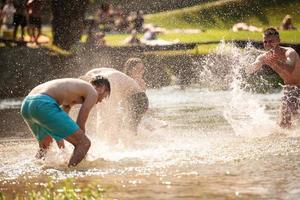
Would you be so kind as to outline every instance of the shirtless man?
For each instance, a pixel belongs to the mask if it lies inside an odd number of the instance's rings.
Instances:
[[[250,74],[254,73],[260,69],[263,65],[267,65],[271,67],[283,80],[285,85],[284,88],[284,95],[282,99],[280,126],[284,128],[289,128],[291,125],[292,115],[297,113],[300,105],[300,60],[299,56],[295,50],[289,47],[285,47],[279,46],[280,42],[279,34],[275,28],[269,28],[264,31],[263,40],[264,48],[268,51],[263,54],[257,57],[256,61],[246,71]]]
[[[112,104],[116,107],[120,105],[119,102],[125,108],[129,115],[129,129],[135,132],[137,131],[137,128],[140,122],[142,117],[147,110],[149,105],[148,98],[143,90],[134,79],[119,71],[112,68],[96,68],[85,73],[85,77],[93,77],[99,75],[107,78],[111,84],[111,89],[112,91],[110,100],[113,101],[114,99],[118,100]]]
[[[52,80],[37,86],[32,90],[24,100],[21,107],[21,114],[33,134],[39,142],[39,151],[37,155],[38,158],[42,158],[45,154],[51,143],[53,137],[57,142],[59,147],[64,147],[63,139],[74,145],[74,150],[69,162],[68,166],[76,166],[84,158],[90,147],[91,142],[85,134],[85,125],[90,111],[97,102],[100,102],[110,94],[110,84],[107,79],[100,76],[96,76],[91,79],[89,83],[80,79],[68,78]],[[71,107],[76,104],[82,104],[77,119],[76,123],[66,114],[70,111]]]
[[[42,13],[42,5],[43,1],[41,0],[28,0],[26,6],[27,6],[28,20],[28,32],[30,36],[30,40],[37,43],[38,41],[39,36],[41,35],[42,21],[41,15]]]

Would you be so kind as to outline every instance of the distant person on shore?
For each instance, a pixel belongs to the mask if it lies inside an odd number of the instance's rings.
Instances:
[[[141,45],[141,42],[137,35],[137,34],[136,30],[132,30],[131,33],[131,35],[129,37],[125,39],[124,43],[132,46]]]
[[[157,38],[157,32],[156,31],[151,29],[152,28],[145,28],[145,32],[143,36],[144,39],[147,40],[156,40]]]
[[[232,28],[232,30],[233,32],[244,31],[258,32],[262,32],[263,30],[263,28],[258,27],[251,25],[245,24],[247,23],[240,22],[235,24],[234,24]]]
[[[14,4],[16,9],[16,12],[14,14],[13,23],[14,27],[13,34],[13,39],[16,40],[16,38],[19,26],[21,27],[21,41],[25,40],[24,39],[25,31],[25,27],[27,24],[27,16],[26,5],[26,1],[24,0],[22,1],[18,1],[18,2]]]
[[[117,5],[114,9],[113,17],[114,19],[114,30],[118,32],[127,32],[129,27],[129,24],[127,20],[126,15],[123,10],[121,6],[122,5]]]
[[[128,122],[124,125],[128,126],[128,129],[136,133],[137,129],[142,117],[147,110],[149,105],[148,98],[143,89],[142,90],[135,80],[123,73],[115,69],[111,68],[95,68],[95,69],[88,71],[83,77],[87,78],[96,76],[100,75],[107,78],[111,84],[111,90],[110,105],[114,106],[112,107],[113,113],[110,109],[109,115],[114,118],[122,118],[122,116],[112,116],[113,114],[118,115],[117,109],[118,110],[120,106],[125,109],[123,114],[127,115]],[[113,119],[109,121],[114,121]]]
[[[146,83],[143,78],[145,70],[145,67],[143,61],[139,58],[130,58],[125,62],[124,67],[124,73],[131,77],[132,78],[137,82],[143,91],[146,91],[147,85],[146,87]]]
[[[282,99],[280,126],[284,128],[288,128],[291,127],[292,121],[292,115],[297,113],[299,109],[300,103],[300,59],[298,54],[293,48],[280,46],[280,38],[279,34],[277,30],[273,28],[269,28],[264,31],[263,36],[263,40],[264,48],[268,51],[263,54],[257,57],[256,61],[250,67],[246,69],[246,72],[250,74],[257,72],[263,65],[267,65],[271,67],[283,80],[285,85],[284,87],[284,95]]]
[[[2,10],[2,9],[0,6],[0,32],[2,28],[3,19]]]
[[[141,33],[143,30],[144,19],[143,12],[144,11],[141,10],[137,11],[137,12],[136,16],[133,21],[134,22],[134,26],[133,28],[139,33]]]
[[[13,4],[12,0],[6,0],[6,2],[2,10],[2,21],[3,25],[5,25],[7,29],[11,29],[13,26],[13,20],[14,14],[16,11],[16,10]]]
[[[88,37],[86,43],[89,47],[96,49],[100,47],[106,46],[105,33],[103,32],[96,32],[95,30],[91,30],[90,32],[89,30]]]
[[[286,15],[283,20],[280,27],[280,30],[295,30],[298,28],[294,27],[294,26],[292,22],[292,17],[290,15]]]
[[[28,22],[28,32],[30,36],[30,41],[33,42],[38,43],[38,39],[41,34],[41,25],[42,27],[41,12],[42,0],[29,0],[27,3]]]
[[[64,145],[63,139],[74,145],[73,153],[69,161],[68,166],[76,166],[84,158],[90,147],[91,143],[85,133],[85,125],[89,114],[92,107],[110,94],[110,85],[109,81],[101,76],[95,76],[88,82],[78,79],[73,78],[57,79],[41,84],[34,88],[22,102],[21,110],[21,114],[33,134],[39,142],[39,150],[36,156],[38,158],[43,158],[45,155],[53,139],[55,139],[59,147],[63,149]],[[74,104],[82,104],[77,119],[76,123],[70,118],[68,114],[71,108]]]

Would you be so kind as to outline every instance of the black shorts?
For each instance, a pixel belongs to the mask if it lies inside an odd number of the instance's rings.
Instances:
[[[129,122],[132,129],[136,130],[139,123],[140,123],[141,119],[146,111],[147,111],[149,106],[149,102],[148,98],[144,92],[139,92],[134,94],[128,98],[129,108]]]
[[[31,25],[39,29],[41,28],[41,17],[30,16],[29,19],[29,25]]]
[[[25,27],[27,25],[27,21],[26,16],[18,14],[15,14],[14,17],[13,22],[14,26],[19,27],[17,26],[21,25],[21,27]]]

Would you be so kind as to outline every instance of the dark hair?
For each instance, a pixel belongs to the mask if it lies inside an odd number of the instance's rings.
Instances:
[[[275,36],[279,37],[279,33],[275,28],[269,27],[271,28],[266,28],[268,29],[264,30],[264,34],[263,32],[264,36]]]
[[[95,86],[97,87],[98,86],[105,86],[106,88],[109,92],[110,94],[111,89],[110,84],[107,78],[104,77],[100,75],[96,75],[98,76],[95,76],[90,79],[90,83]]]

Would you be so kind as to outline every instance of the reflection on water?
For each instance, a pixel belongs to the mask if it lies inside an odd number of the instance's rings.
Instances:
[[[110,197],[118,199],[272,199],[300,199],[300,145],[299,120],[295,120],[294,128],[288,131],[278,128],[276,123],[279,113],[281,93],[265,94],[256,94],[245,92],[246,84],[243,77],[243,68],[255,58],[257,50],[249,48],[245,51],[221,44],[218,57],[209,55],[207,60],[202,61],[198,85],[182,90],[175,86],[158,89],[151,89],[147,91],[149,97],[152,117],[156,119],[153,123],[154,128],[158,126],[159,120],[163,120],[169,126],[150,131],[141,126],[137,135],[127,135],[121,132],[115,135],[119,140],[113,144],[95,133],[103,130],[95,130],[96,125],[95,111],[89,118],[87,133],[92,141],[92,146],[85,160],[73,169],[65,168],[73,148],[68,144],[63,152],[53,145],[44,161],[35,160],[34,156],[37,149],[36,141],[26,135],[18,134],[28,132],[17,111],[8,107],[0,109],[2,122],[1,126],[0,157],[0,191],[10,195],[14,191],[21,193],[32,188],[39,190],[51,179],[54,183],[67,178],[74,178],[77,183],[83,186],[89,183],[96,183],[106,188]],[[20,106],[20,102],[15,105],[13,101],[10,105]]]

